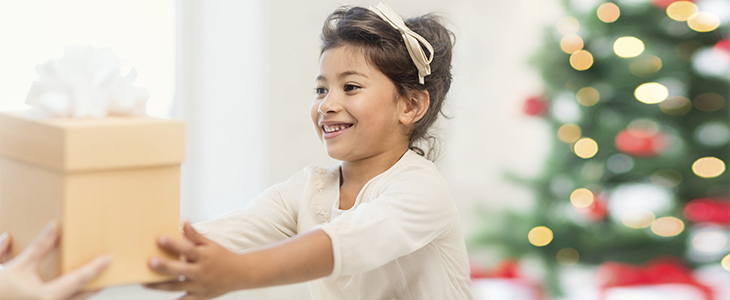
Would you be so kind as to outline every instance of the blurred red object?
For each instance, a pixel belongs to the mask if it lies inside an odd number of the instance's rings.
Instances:
[[[594,200],[589,206],[584,208],[573,206],[575,210],[579,212],[583,217],[592,222],[599,222],[604,220],[607,218],[608,212],[605,195],[594,194]]]
[[[666,257],[653,260],[644,265],[633,265],[624,263],[610,262],[605,263],[600,266],[597,271],[597,282],[599,289],[599,299],[605,299],[605,291],[610,288],[615,287],[622,287],[643,286],[665,284],[684,284],[693,286],[702,292],[705,296],[704,300],[714,300],[712,290],[708,287],[700,283],[693,277],[691,269],[686,266],[677,259],[672,257]]]
[[[523,110],[524,113],[531,116],[540,116],[544,115],[548,108],[547,99],[541,96],[534,96],[526,99],[524,103]]]
[[[491,270],[488,270],[474,264],[471,265],[471,278],[505,278],[509,279],[520,278],[518,263],[516,260],[507,259],[501,262]]]
[[[689,220],[696,223],[712,223],[722,225],[730,225],[730,199],[726,198],[713,199],[709,198],[698,198],[690,201],[684,208],[684,216]]]
[[[615,144],[617,149],[622,152],[637,157],[646,157],[655,156],[666,148],[666,139],[662,133],[651,133],[635,129],[628,129],[619,132],[615,139]]]
[[[725,58],[730,58],[730,38],[726,38],[719,41],[713,46],[713,51],[716,51],[722,53],[727,57]]]
[[[471,273],[472,285],[475,292],[475,296],[481,296],[487,299],[513,299],[536,300],[545,300],[544,290],[541,286],[522,276],[519,265],[519,261],[511,259],[507,259],[499,263],[493,269],[487,269],[474,264],[471,265]]]
[[[664,9],[665,9],[671,4],[678,1],[683,1],[681,0],[652,0],[652,4],[657,7]],[[694,0],[683,0],[685,1],[694,2]]]

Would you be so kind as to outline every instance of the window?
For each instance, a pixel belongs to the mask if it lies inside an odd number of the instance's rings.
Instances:
[[[156,116],[168,116],[173,101],[175,54],[175,9],[173,0],[149,1],[135,0],[119,1],[69,0],[60,1],[46,0],[36,1],[4,1],[0,5],[0,36],[3,45],[0,50],[0,110],[9,110],[26,108],[25,99],[32,82],[38,78],[34,67],[51,59],[60,58],[66,45],[80,44],[98,47],[110,47],[119,57],[128,61],[137,69],[139,75],[134,86],[146,88],[150,95],[147,105],[148,114]]]

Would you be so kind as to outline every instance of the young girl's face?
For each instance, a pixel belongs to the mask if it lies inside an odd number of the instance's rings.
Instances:
[[[393,82],[377,69],[369,64],[363,54],[355,46],[346,45],[326,50],[322,55],[320,60],[319,75],[316,80],[316,96],[311,108],[311,116],[319,136],[325,145],[325,149],[330,157],[343,161],[357,161],[392,151],[404,151],[408,149],[407,127],[400,121],[405,102],[400,99]]]

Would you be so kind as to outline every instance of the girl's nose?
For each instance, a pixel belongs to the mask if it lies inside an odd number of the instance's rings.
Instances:
[[[339,100],[337,96],[330,93],[325,96],[325,97],[320,103],[318,107],[318,111],[320,114],[335,113],[339,111],[340,107]]]

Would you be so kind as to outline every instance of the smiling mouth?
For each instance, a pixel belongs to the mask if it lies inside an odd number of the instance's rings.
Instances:
[[[336,132],[352,127],[352,124],[338,124],[334,125],[323,125],[322,128],[325,133],[332,133]]]

